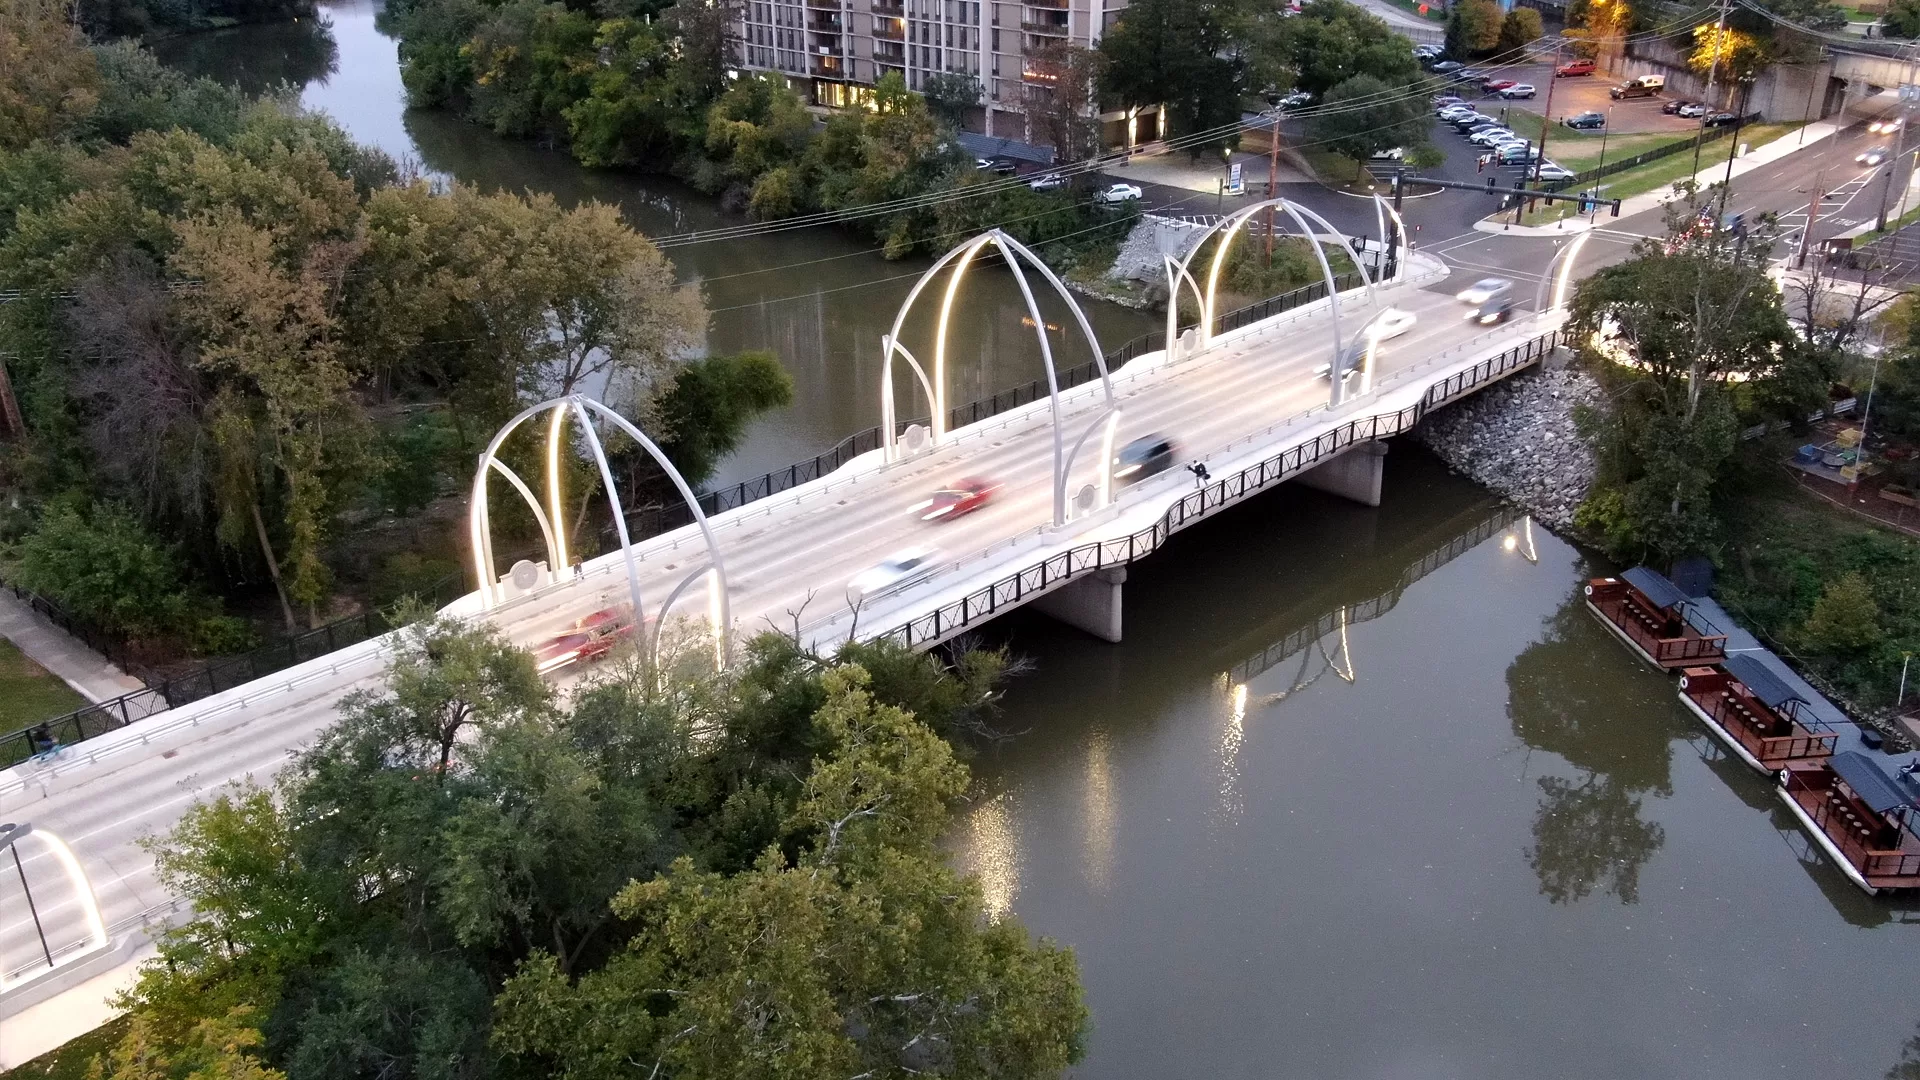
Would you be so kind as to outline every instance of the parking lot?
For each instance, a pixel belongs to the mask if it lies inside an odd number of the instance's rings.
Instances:
[[[1626,80],[1600,71],[1593,75],[1554,79],[1552,63],[1534,63],[1510,65],[1474,65],[1475,69],[1538,88],[1534,99],[1508,102],[1497,94],[1482,95],[1475,86],[1458,88],[1452,92],[1487,112],[1488,106],[1527,110],[1539,115],[1547,114],[1548,85],[1553,85],[1550,119],[1556,123],[1566,117],[1589,111],[1610,115],[1609,132],[1614,135],[1651,133],[1692,134],[1697,128],[1699,121],[1661,113],[1661,106],[1673,97],[1665,92],[1649,97],[1613,101],[1608,95],[1608,89]]]

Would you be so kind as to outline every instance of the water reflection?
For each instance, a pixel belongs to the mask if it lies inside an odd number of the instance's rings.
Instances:
[[[235,84],[252,96],[289,84],[297,89],[327,79],[338,71],[339,51],[330,19],[324,17],[179,35],[154,42],[151,47],[160,60],[193,73],[212,72],[220,81]]]
[[[1111,888],[1114,878],[1117,822],[1117,801],[1114,785],[1111,736],[1104,730],[1094,730],[1086,738],[1086,760],[1083,795],[1085,840],[1082,858],[1083,873],[1094,893],[1105,893]]]
[[[1021,855],[1018,833],[1010,807],[1011,793],[1000,792],[975,805],[964,817],[963,830],[967,837],[962,871],[979,879],[988,917],[996,922],[1009,913],[1019,890],[1021,871]]]
[[[1628,904],[1637,903],[1640,870],[1665,842],[1665,829],[1643,816],[1646,795],[1671,795],[1670,742],[1685,733],[1674,725],[1672,709],[1622,709],[1621,670],[1616,648],[1585,610],[1582,596],[1577,592],[1548,620],[1545,636],[1520,653],[1507,670],[1512,730],[1528,747],[1558,755],[1577,771],[1573,776],[1548,775],[1536,780],[1542,794],[1532,826],[1533,845],[1525,851],[1544,895],[1555,904],[1574,903],[1598,891]],[[1666,676],[1645,671],[1645,680],[1670,695]]]

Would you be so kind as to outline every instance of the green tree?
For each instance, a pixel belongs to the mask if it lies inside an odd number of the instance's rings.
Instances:
[[[771,352],[753,351],[738,354],[709,357],[688,362],[675,374],[671,387],[661,396],[657,410],[665,436],[661,446],[690,484],[699,485],[709,478],[718,464],[737,449],[749,423],[763,412],[789,405],[793,398],[793,380]]]
[[[1065,164],[1080,162],[1096,156],[1101,148],[1101,126],[1098,116],[1097,90],[1101,74],[1102,56],[1096,51],[1055,40],[1027,55],[1028,69],[1039,76],[1038,81],[1026,83],[1028,113],[1040,137],[1056,150],[1056,163]]]
[[[814,121],[799,97],[789,89],[783,76],[766,72],[742,77],[709,109],[705,144],[706,154],[731,182],[752,184],[767,171],[794,161],[803,152]]]
[[[1158,106],[1168,110],[1171,136],[1210,134],[1189,148],[1196,157],[1204,151],[1238,142],[1232,126],[1240,114],[1244,75],[1236,34],[1243,15],[1238,0],[1137,0],[1121,12],[1118,23],[1106,31],[1098,46],[1104,61],[1100,85],[1105,101],[1120,108]]]
[[[80,31],[67,20],[67,6],[57,0],[3,0],[0,4],[0,151],[22,148],[36,139],[53,136],[92,111],[97,100],[99,79],[94,60]]]
[[[1883,15],[1881,21],[1886,34],[1891,37],[1906,38],[1920,37],[1920,0],[1892,0]]]
[[[176,551],[147,531],[125,507],[112,504],[84,505],[75,500],[63,500],[48,507],[33,528],[7,551],[7,574],[10,582],[48,597],[68,611],[112,631],[139,637],[182,629],[193,607]]]
[[[947,126],[956,130],[963,130],[969,112],[981,104],[982,90],[979,80],[969,74],[943,72],[931,75],[923,81],[922,92],[930,111]]]
[[[1807,648],[1817,653],[1838,654],[1866,648],[1876,643],[1882,636],[1879,609],[1868,581],[1859,572],[1849,572],[1827,582],[1800,632],[1799,638]]]
[[[263,1064],[261,1047],[264,1041],[252,1007],[238,1006],[223,1015],[200,1020],[185,1037],[168,1044],[158,1040],[148,1017],[135,1015],[126,1034],[104,1057],[95,1059],[88,1068],[86,1080],[284,1080],[285,1074]]]
[[[1406,46],[1406,40],[1378,17],[1346,0],[1311,0],[1296,17],[1282,17],[1275,13],[1253,22],[1250,32],[1249,58],[1252,83],[1268,93],[1295,87],[1318,96],[1356,75],[1366,74],[1390,85],[1410,84],[1421,76],[1420,68]]]
[[[1410,94],[1395,95],[1387,85],[1371,75],[1355,75],[1329,90],[1323,98],[1324,109],[1314,115],[1309,128],[1312,138],[1322,146],[1354,161],[1357,173],[1371,154],[1382,150],[1413,145],[1424,141],[1430,124],[1421,101]]]
[[[1505,15],[1501,22],[1496,48],[1501,54],[1517,56],[1530,43],[1540,38],[1545,31],[1539,12],[1531,8],[1515,7]]]
[[[1500,7],[1494,0],[1462,0],[1451,8],[1445,30],[1445,51],[1450,57],[1465,58],[1483,55],[1495,49],[1499,41],[1503,19]]]

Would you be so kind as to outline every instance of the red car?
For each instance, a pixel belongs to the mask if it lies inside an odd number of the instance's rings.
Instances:
[[[998,485],[979,478],[966,478],[951,486],[934,492],[932,498],[915,506],[914,511],[922,521],[937,522],[959,517],[974,511],[989,503]]]
[[[634,624],[625,612],[610,607],[581,618],[567,631],[552,638],[535,650],[536,667],[541,674],[549,673],[576,662],[590,662],[604,656],[633,633]]]
[[[1506,79],[1489,79],[1483,83],[1483,89],[1489,93],[1499,92],[1518,84],[1514,80]]]

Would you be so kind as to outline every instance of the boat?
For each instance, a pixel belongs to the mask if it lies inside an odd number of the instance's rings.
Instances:
[[[1691,609],[1691,600],[1664,576],[1647,567],[1634,567],[1615,577],[1592,579],[1585,588],[1586,604],[1593,614],[1643,660],[1665,670],[1718,663],[1725,658],[1725,635],[1711,633],[1712,626]],[[1706,624],[1706,633],[1696,627],[1696,623]]]
[[[1683,668],[1678,688],[1681,700],[1733,754],[1756,771],[1771,774],[1796,763],[1818,762],[1833,755],[1839,734],[1814,715],[1803,698],[1755,655],[1740,652],[1713,666]]]
[[[1805,830],[1850,881],[1871,895],[1890,890],[1920,889],[1920,833],[1915,833],[1915,818],[1920,809],[1920,757],[1889,770],[1883,755],[1851,750],[1839,752],[1824,760],[1791,764],[1780,771],[1781,797]]]

